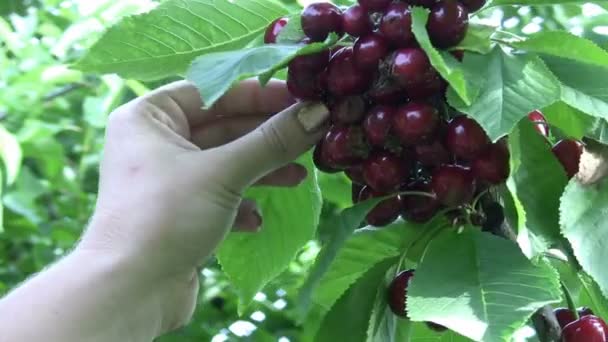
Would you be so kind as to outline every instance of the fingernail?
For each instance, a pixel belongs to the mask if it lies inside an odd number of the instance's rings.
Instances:
[[[301,124],[306,132],[310,133],[316,131],[320,128],[324,126],[325,122],[329,119],[329,111],[323,103],[317,102],[315,103],[310,103],[303,105],[304,106],[298,110],[297,116],[298,120]]]

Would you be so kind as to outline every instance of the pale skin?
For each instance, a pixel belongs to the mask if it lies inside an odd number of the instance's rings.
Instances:
[[[124,105],[111,114],[107,127],[97,204],[87,229],[75,249],[58,262],[33,277],[0,300],[0,342],[57,341],[65,342],[102,341],[150,341],[167,332],[187,324],[193,313],[199,288],[197,270],[212,254],[231,229],[254,233],[263,225],[256,203],[241,196],[249,186],[297,186],[306,176],[306,169],[292,161],[312,147],[325,132],[328,113],[324,105],[313,103],[294,104],[283,82],[274,80],[264,87],[249,79],[237,85],[213,106],[205,111],[196,88],[185,82],[173,83]]]

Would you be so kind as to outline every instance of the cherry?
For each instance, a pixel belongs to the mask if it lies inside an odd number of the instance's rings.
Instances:
[[[365,73],[358,71],[354,63],[353,54],[353,49],[350,47],[346,47],[341,49],[332,56],[328,69],[328,89],[330,93],[336,96],[344,96],[362,94],[368,87],[372,78],[369,73]]]
[[[546,119],[540,111],[536,110],[535,111],[528,113],[528,118],[532,123],[533,121],[535,129],[543,136],[546,137],[550,136],[549,135],[549,127],[547,123]]]
[[[351,6],[344,12],[342,17],[343,21],[343,28],[346,33],[353,37],[359,37],[367,34],[372,31],[372,22],[368,13],[366,9],[359,5],[356,4]]]
[[[368,35],[358,38],[354,45],[353,54],[355,63],[358,68],[363,71],[372,70],[376,69],[381,59],[385,57],[389,49],[388,45],[383,37],[377,33],[373,33]]]
[[[489,146],[490,142],[488,137],[482,127],[474,120],[464,116],[460,116],[453,119],[449,122],[446,134],[446,145],[449,151],[453,153],[456,156],[466,160],[470,160],[475,158]]]
[[[468,26],[468,10],[461,4],[457,1],[453,0],[441,0],[432,8],[427,25],[427,29],[432,43],[439,48],[448,48],[456,45],[462,41],[466,33]]]
[[[364,185],[365,181],[363,177],[363,168],[361,164],[357,164],[348,168],[344,171],[345,175],[353,182],[351,183],[357,184]]]
[[[450,161],[450,154],[440,140],[436,139],[427,144],[417,144],[414,148],[416,158],[421,165],[428,168],[434,168]]]
[[[441,203],[449,207],[461,205],[471,201],[475,191],[475,183],[474,178],[469,169],[458,165],[443,165],[435,170],[432,175],[431,188]]]
[[[432,197],[416,195],[402,195],[402,216],[405,220],[420,223],[428,222],[437,212],[441,206],[437,199]],[[422,181],[418,181],[415,183],[407,186],[402,190],[409,191],[415,191],[431,193],[430,185],[426,182]]]
[[[380,202],[366,215],[366,222],[370,225],[380,227],[385,226],[395,221],[399,217],[401,209],[401,201],[399,196],[394,196]],[[368,185],[361,190],[359,197],[359,202],[372,198],[386,196],[387,194],[374,191]]]
[[[401,2],[392,2],[386,9],[381,19],[379,31],[386,38],[388,42],[396,47],[406,47],[414,41],[414,37],[411,28],[412,22],[410,9],[408,4]]]
[[[437,73],[435,76],[431,76],[426,80],[422,83],[416,86],[412,86],[408,87],[408,97],[413,100],[425,100],[446,91],[447,87],[447,82],[441,78]]]
[[[510,155],[506,144],[499,142],[491,145],[478,156],[471,164],[471,168],[474,175],[477,179],[485,181],[495,185],[505,182],[509,175],[510,171],[509,159]]]
[[[562,329],[569,324],[576,320],[575,316],[572,311],[568,308],[561,307],[560,308],[556,308],[553,312],[556,317],[559,324]],[[588,316],[593,314],[592,310],[586,307],[582,307],[577,309],[578,313],[580,317]]]
[[[393,131],[403,144],[407,145],[411,145],[428,141],[434,136],[440,120],[438,111],[432,106],[428,104],[419,102],[411,102],[398,108],[393,120]]]
[[[414,93],[417,87],[433,81],[434,79],[438,77],[437,73],[430,63],[430,62],[426,54],[422,49],[416,48],[406,48],[397,50],[392,56],[391,63],[391,76],[409,93]]]
[[[368,98],[373,102],[377,104],[382,104],[393,105],[398,104],[403,102],[407,99],[405,91],[394,82],[393,80],[379,76],[374,83],[367,93]]]
[[[326,87],[325,83],[326,73],[324,72],[315,74],[308,72],[302,72],[297,69],[291,70],[289,68],[287,76],[287,87],[292,96],[302,100],[321,100],[324,95]]]
[[[448,328],[442,325],[432,322],[426,322],[427,327],[432,330],[440,333],[445,331],[449,329]]]
[[[388,7],[391,2],[391,0],[358,0],[358,3],[363,7],[373,12],[382,11]]]
[[[289,19],[285,17],[283,17],[276,19],[270,23],[265,32],[264,39],[264,43],[267,44],[271,44],[276,43],[276,41],[277,37],[282,30],[287,24]]]
[[[407,165],[397,157],[386,152],[377,151],[364,161],[363,168],[363,175],[366,182],[371,188],[377,191],[386,193],[397,190],[407,178],[408,170]]]
[[[470,13],[477,11],[483,7],[486,3],[486,0],[460,0],[460,1],[468,10]]]
[[[608,327],[604,321],[600,318],[592,315],[585,316],[565,326],[562,331],[562,342],[608,342]]]
[[[569,179],[578,173],[580,160],[583,150],[583,144],[579,141],[571,139],[564,139],[559,141],[552,147],[552,151],[564,168]]]
[[[328,104],[330,111],[332,123],[345,124],[353,124],[362,121],[365,115],[366,105],[362,97],[358,96],[351,96],[340,98]]]
[[[363,123],[363,128],[367,139],[370,144],[379,147],[385,146],[392,125],[392,121],[396,111],[394,107],[386,105],[379,105],[370,109]]]
[[[412,269],[400,272],[391,282],[389,286],[388,293],[388,303],[391,310],[394,314],[400,317],[407,317],[407,300],[406,300],[408,288],[415,271]]]
[[[321,155],[326,157],[329,166],[336,169],[343,169],[361,162],[367,156],[368,150],[362,129],[357,126],[340,126],[334,125],[329,130],[323,140]]]
[[[323,151],[322,145],[322,141],[315,146],[313,153],[313,161],[317,169],[323,172],[328,173],[336,173],[340,171],[329,166],[330,162],[327,156]]]
[[[331,3],[323,2],[309,4],[303,11],[301,15],[301,23],[302,29],[307,37],[314,41],[323,41],[326,39],[330,32],[335,32],[340,35],[342,34],[342,14],[340,9]]]
[[[323,70],[327,67],[330,58],[330,54],[329,50],[324,50],[319,52],[306,55],[301,55],[296,57],[290,61],[288,65],[289,69],[294,72],[301,73],[317,73]]]

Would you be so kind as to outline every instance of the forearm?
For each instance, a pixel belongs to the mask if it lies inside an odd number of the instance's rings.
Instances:
[[[161,333],[163,326],[164,305],[167,294],[159,283],[156,288],[146,288],[151,285],[142,284],[129,273],[134,271],[123,260],[90,252],[77,250],[56,264],[32,278],[0,301],[0,342],[55,341],[69,342],[84,341],[150,341]]]

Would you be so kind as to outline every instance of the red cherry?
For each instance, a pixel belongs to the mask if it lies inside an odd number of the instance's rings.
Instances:
[[[366,215],[366,222],[370,225],[378,227],[383,227],[395,221],[399,216],[401,209],[401,201],[399,196],[394,196],[380,202]],[[372,190],[368,185],[361,190],[359,197],[359,202],[373,198],[386,196],[387,194],[377,192]]]
[[[301,23],[302,29],[307,37],[314,41],[323,41],[326,39],[330,32],[334,32],[341,36],[342,32],[342,14],[340,9],[331,3],[323,2],[309,4],[303,11],[301,15]]]
[[[373,33],[359,38],[355,43],[353,50],[354,60],[357,67],[362,70],[373,70],[377,69],[379,61],[386,56],[388,49],[388,45],[385,40],[381,35]]]
[[[336,173],[340,171],[329,166],[330,162],[326,154],[323,153],[322,142],[319,142],[315,147],[313,153],[313,161],[317,169],[323,172],[328,173]]]
[[[407,168],[406,164],[399,158],[386,152],[375,152],[363,163],[363,175],[366,182],[374,190],[385,193],[389,193],[398,189],[406,181],[409,170]]]
[[[564,139],[559,141],[553,146],[552,151],[556,157],[560,162],[565,170],[567,175],[569,179],[578,173],[580,160],[583,150],[584,145],[579,141],[571,139]]]
[[[546,137],[550,136],[549,135],[549,127],[547,123],[546,119],[540,111],[536,110],[535,111],[528,113],[528,118],[532,123],[533,121],[535,129],[543,136]]]
[[[348,168],[344,171],[345,175],[353,182],[351,183],[357,184],[364,185],[365,181],[363,175],[363,168],[361,164],[357,164]]]
[[[369,87],[371,79],[371,74],[359,72],[354,63],[353,52],[352,47],[344,47],[332,56],[328,69],[328,89],[330,93],[336,96],[345,96],[362,94]]]
[[[576,319],[573,313],[570,309],[561,307],[563,308],[558,308],[554,309],[553,313],[554,313],[560,326],[562,329],[567,325],[575,321]]]
[[[432,43],[439,48],[448,48],[456,45],[462,41],[468,28],[468,10],[461,4],[454,0],[441,0],[432,8],[427,25],[427,29]]]
[[[458,206],[467,203],[471,201],[475,192],[475,185],[474,178],[469,169],[458,165],[443,165],[434,171],[432,175],[432,180],[431,187],[437,198],[441,203],[449,207]]]
[[[358,0],[358,3],[363,7],[371,11],[375,12],[384,10],[391,2],[391,0]]]
[[[415,271],[411,269],[400,272],[395,278],[394,278],[389,286],[388,293],[388,303],[391,310],[394,314],[400,317],[407,317],[407,291],[410,283]]]
[[[408,87],[408,91],[407,96],[412,100],[426,100],[431,97],[438,95],[445,92],[447,88],[447,82],[444,80],[437,74],[435,77],[431,77],[424,82],[414,87]]]
[[[410,9],[408,4],[401,2],[392,2],[386,9],[380,23],[379,31],[387,40],[391,44],[396,47],[407,47],[415,40],[411,28],[412,22]]]
[[[402,195],[402,216],[404,220],[420,223],[428,222],[437,212],[440,209],[441,205],[437,199],[432,197],[416,195]],[[432,193],[431,189],[428,183],[421,181],[419,181],[406,187],[402,190],[409,191],[414,191]]]
[[[368,13],[366,9],[359,5],[356,4],[349,7],[343,14],[343,28],[346,33],[353,37],[359,37],[367,34],[372,31],[372,22]]]
[[[450,161],[450,154],[440,140],[436,139],[427,144],[419,144],[414,147],[416,158],[421,165],[428,168],[434,168]]]
[[[370,109],[363,123],[363,128],[365,132],[368,142],[372,145],[379,147],[385,146],[392,125],[392,121],[396,111],[395,107],[384,105],[379,105]]]
[[[322,149],[322,155],[326,156],[329,166],[335,169],[344,169],[361,162],[367,156],[368,148],[364,138],[364,134],[361,128],[357,126],[332,126],[323,139]]]
[[[453,119],[449,122],[446,134],[446,145],[449,151],[458,157],[467,160],[474,159],[490,145],[490,140],[481,126],[474,120],[464,116],[460,116]]]
[[[411,145],[426,142],[433,138],[439,123],[439,112],[432,106],[426,103],[412,102],[399,108],[396,113],[393,120],[393,130],[395,134],[404,145]]]
[[[422,49],[416,48],[405,48],[397,50],[392,56],[391,67],[391,75],[396,81],[400,85],[409,93],[416,93],[417,89],[418,88],[434,81],[439,77],[436,71],[432,66],[426,54]]]
[[[315,74],[308,72],[305,73],[297,71],[297,69],[293,70],[289,69],[287,76],[287,88],[293,97],[303,100],[321,100],[325,93],[326,85],[324,84],[325,76],[325,72]]]
[[[385,79],[381,76],[376,79],[376,80],[367,93],[368,98],[373,102],[377,104],[394,105],[402,103],[406,101],[407,99],[405,91],[393,81],[389,79]]]
[[[604,321],[600,318],[592,315],[585,316],[565,326],[562,331],[562,342],[608,342],[608,327]]]
[[[267,44],[271,44],[276,43],[276,41],[277,37],[282,30],[287,24],[289,19],[285,17],[283,17],[276,19],[270,23],[265,32],[264,39],[264,43]]]
[[[477,11],[483,7],[486,3],[486,0],[460,0],[463,5],[467,8],[470,13]]]
[[[330,110],[331,118],[331,123],[346,124],[354,124],[362,121],[365,115],[366,105],[362,97],[358,96],[351,96],[347,97],[343,97],[331,102],[328,106]]]
[[[491,145],[476,158],[471,164],[471,168],[474,175],[477,179],[485,181],[495,185],[505,182],[509,175],[510,171],[509,160],[510,156],[508,148],[504,143],[499,142]]]
[[[324,50],[319,52],[311,54],[298,56],[291,60],[288,65],[290,71],[301,73],[317,73],[325,69],[329,63],[330,55],[329,50]]]

